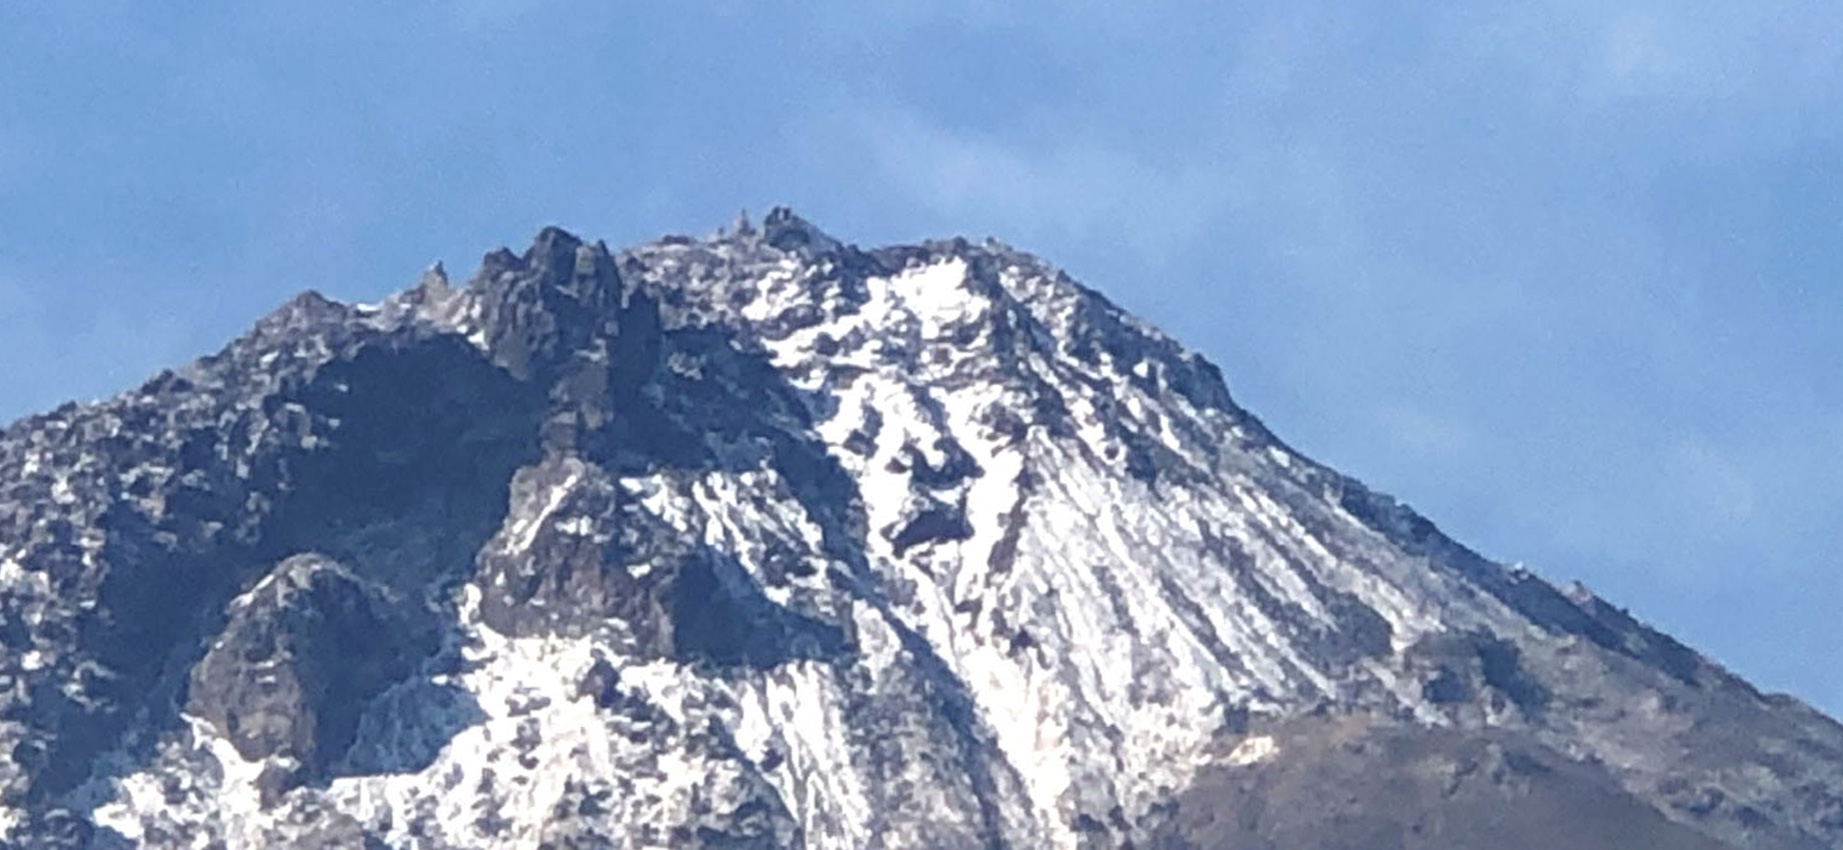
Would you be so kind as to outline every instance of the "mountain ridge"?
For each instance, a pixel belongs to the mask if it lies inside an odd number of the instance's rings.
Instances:
[[[96,406],[68,406],[0,428],[0,560],[6,639],[0,792],[13,842],[29,846],[182,846],[198,835],[233,846],[453,846],[1145,847],[1222,741],[1248,740],[1249,723],[1319,711],[1373,714],[1409,725],[1505,731],[1589,764],[1667,818],[1737,847],[1840,846],[1843,730],[1808,707],[1766,697],[1697,653],[1593,596],[1571,595],[1464,548],[1410,509],[1296,453],[1232,400],[1217,368],[1032,255],[960,239],[860,251],[783,209],[710,239],[669,237],[619,252],[546,227],[522,255],[500,248],[459,288],[433,267],[416,287],[370,306],[300,295],[218,353]],[[341,646],[324,622],[370,623],[377,645]],[[379,654],[408,658],[350,682],[326,677]]]

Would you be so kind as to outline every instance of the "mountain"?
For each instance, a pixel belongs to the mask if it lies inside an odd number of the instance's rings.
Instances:
[[[1193,848],[1671,847],[1752,850],[1843,847],[1843,727],[1791,698],[1767,695],[1608,602],[1476,555],[1403,505],[1295,452],[1234,402],[1215,367],[1035,257],[989,241],[856,249],[782,209],[709,238],[669,237],[618,252],[548,228],[521,254],[499,249],[461,286],[434,267],[417,286],[371,306],[300,295],[217,353],[112,399],[27,418],[0,431],[0,830],[16,848]]]

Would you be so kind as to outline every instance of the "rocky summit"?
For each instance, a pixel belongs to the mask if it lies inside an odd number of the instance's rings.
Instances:
[[[0,430],[0,830],[7,848],[733,848],[839,850],[1446,848],[1843,849],[1843,727],[1789,697],[1767,695],[1604,599],[1480,557],[1401,504],[1295,452],[1234,401],[1215,367],[1036,257],[988,240],[857,249],[782,209],[706,238],[672,237],[618,251],[548,228],[523,253],[496,250],[460,285],[434,267],[415,287],[368,306],[303,293],[221,350],[107,401],[62,407]]]

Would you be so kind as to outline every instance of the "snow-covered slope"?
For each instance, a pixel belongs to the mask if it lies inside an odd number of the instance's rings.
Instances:
[[[522,255],[497,250],[464,287],[432,269],[419,286],[372,306],[301,296],[220,353],[110,401],[34,417],[0,431],[0,817],[18,847],[543,847],[1140,848],[1165,833],[1196,778],[1286,757],[1288,743],[1249,728],[1308,713],[1518,735],[1573,759],[1675,820],[1735,847],[1843,847],[1843,729],[1794,701],[1766,696],[1581,589],[1566,592],[1466,551],[1406,508],[1294,452],[1232,401],[1215,367],[1027,253],[962,240],[859,251],[780,210],[707,240],[672,237],[617,253],[551,228]]]

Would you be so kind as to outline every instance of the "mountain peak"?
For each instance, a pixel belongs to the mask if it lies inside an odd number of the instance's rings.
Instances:
[[[614,334],[626,296],[615,258],[603,242],[589,244],[558,226],[544,227],[521,256],[503,247],[488,254],[468,286],[471,308],[448,307],[441,320],[466,324],[502,365],[521,376],[546,363],[554,363],[593,340]]]
[[[731,227],[731,231],[735,236],[746,237],[755,235],[755,228],[746,209],[739,211]]]
[[[450,280],[443,262],[438,260],[430,265],[425,271],[417,286],[421,287],[445,289],[451,286]]]
[[[762,241],[779,249],[809,257],[829,253],[841,247],[841,243],[802,217],[786,206],[775,206],[763,219],[761,233]]]
[[[858,251],[783,208],[713,240],[670,237],[619,251],[546,227],[523,252],[494,250],[464,287],[439,274],[373,308],[304,294],[199,366],[98,405],[73,405],[0,432],[0,824],[4,847],[530,847],[986,850],[1202,847],[1225,817],[1240,838],[1309,844],[1313,819],[1286,817],[1328,777],[1348,815],[1326,837],[1422,849],[1429,825],[1535,799],[1545,812],[1605,801],[1597,816],[1688,846],[1780,850],[1843,847],[1843,727],[1795,703],[1769,698],[1613,605],[1473,553],[1405,506],[1294,452],[1233,403],[1216,367],[1032,255],[958,239]]]
[[[579,250],[585,246],[583,240],[563,228],[552,225],[542,228],[524,254],[523,259],[527,265],[555,272],[574,272]]]

